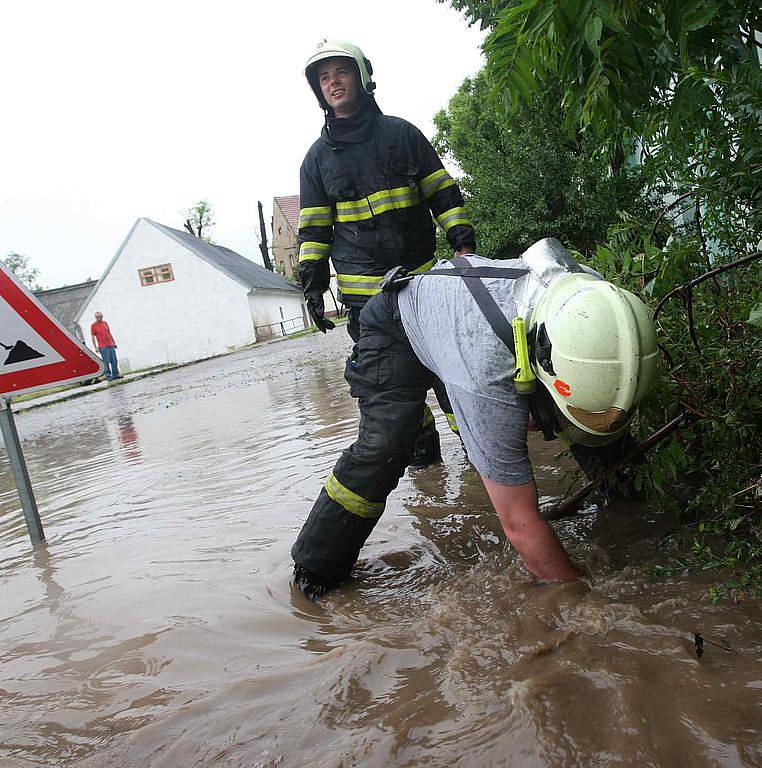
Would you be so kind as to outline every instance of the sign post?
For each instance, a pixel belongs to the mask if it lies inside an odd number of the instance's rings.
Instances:
[[[102,361],[53,317],[4,264],[0,261],[0,427],[32,544],[36,545],[46,541],[11,409],[10,396],[41,389],[51,385],[85,380],[99,377],[104,369]]]
[[[35,546],[45,541],[45,537],[26,465],[14,421],[10,401],[0,395],[0,427],[8,456],[10,467],[15,480],[19,497],[32,545]]]

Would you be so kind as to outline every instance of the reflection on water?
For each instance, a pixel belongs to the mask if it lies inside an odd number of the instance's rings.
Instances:
[[[300,339],[226,357],[16,417],[49,544],[31,552],[4,456],[0,458],[0,663],[0,766],[519,766],[750,766],[762,763],[759,733],[762,681],[760,604],[712,606],[703,599],[710,573],[653,583],[647,576],[671,524],[636,505],[618,505],[557,525],[562,539],[590,574],[590,582],[538,588],[511,555],[478,479],[451,436],[443,436],[444,464],[407,474],[393,496],[349,584],[317,604],[310,603],[290,583],[290,545],[337,454],[352,439],[357,415],[340,376],[348,343],[339,333]],[[555,445],[533,444],[541,494],[549,503],[563,493],[567,479],[554,458]],[[699,662],[693,646],[694,631],[732,650],[709,646]]]

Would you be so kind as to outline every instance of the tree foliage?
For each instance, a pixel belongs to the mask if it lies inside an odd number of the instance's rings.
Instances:
[[[31,265],[27,256],[18,253],[12,252],[3,259],[3,263],[31,290],[42,290],[42,286],[38,282],[39,274],[39,269]]]
[[[208,231],[215,225],[214,216],[211,204],[206,199],[202,199],[182,213],[185,218],[184,227],[191,234],[210,243],[213,242]]]
[[[758,255],[762,241],[762,72],[760,65],[762,12],[758,3],[723,0],[452,0],[453,6],[490,31],[485,45],[494,85],[489,95],[507,124],[534,104],[538,95],[556,87],[559,123],[568,137],[583,135],[608,150],[614,169],[627,158],[639,162],[646,193],[662,201],[657,212],[626,205],[589,262],[614,281],[640,294],[656,310],[665,374],[655,394],[641,412],[639,428],[645,435],[683,409],[694,417],[689,426],[652,456],[640,480],[682,517],[692,556],[677,563],[726,568],[726,577],[715,590],[716,597],[729,590],[739,599],[751,592],[762,593],[762,483],[760,479],[760,426],[762,278]],[[678,478],[684,490],[679,504],[670,500]],[[715,270],[723,270],[705,281],[701,276]]]
[[[489,98],[493,86],[489,69],[484,69],[475,77],[465,81],[450,101],[449,106],[435,117],[437,132],[434,143],[439,152],[455,160],[464,173],[461,183],[477,233],[480,254],[495,258],[514,257],[542,237],[553,236],[585,253],[591,253],[597,244],[604,241],[608,227],[615,221],[619,210],[626,208],[641,210],[644,202],[640,194],[641,182],[639,169],[622,168],[619,173],[611,173],[609,152],[592,137],[565,135],[558,122],[557,88],[549,87],[537,98],[507,119],[501,106]]]

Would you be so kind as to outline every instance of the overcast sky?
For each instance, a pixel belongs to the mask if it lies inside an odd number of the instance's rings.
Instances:
[[[0,44],[4,115],[0,123],[0,258],[10,252],[24,253],[41,272],[40,283],[49,288],[99,277],[138,216],[182,229],[182,211],[202,197],[211,201],[215,214],[214,240],[258,261],[256,200],[263,200],[268,228],[273,196],[298,194],[298,170],[304,154],[321,129],[322,114],[303,77],[303,63],[322,36],[359,43],[374,65],[378,102],[384,112],[404,117],[432,136],[434,114],[445,105],[463,79],[480,69],[482,32],[468,28],[460,14],[434,0],[360,0],[328,4],[299,0],[275,2],[170,0],[96,1],[28,0],[3,4]]]

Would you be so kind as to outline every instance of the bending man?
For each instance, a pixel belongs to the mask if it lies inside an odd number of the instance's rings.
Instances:
[[[445,384],[470,460],[480,474],[505,533],[530,572],[540,580],[561,581],[576,579],[576,572],[548,523],[540,517],[526,437],[530,412],[547,437],[561,434],[571,443],[598,447],[619,441],[654,376],[657,355],[654,325],[642,301],[577,264],[559,242],[548,238],[535,244],[518,259],[494,261],[472,255],[438,263],[432,271],[415,277],[389,273],[384,292],[370,300],[360,315],[359,357],[347,363],[346,377],[362,411],[358,439],[338,459],[292,549],[297,583],[310,598],[319,596],[349,575],[361,549],[383,511],[388,494],[397,486],[413,447],[428,388],[436,376]],[[526,334],[515,333],[511,321],[519,316],[525,320]],[[529,360],[517,372],[517,361],[525,348]]]

